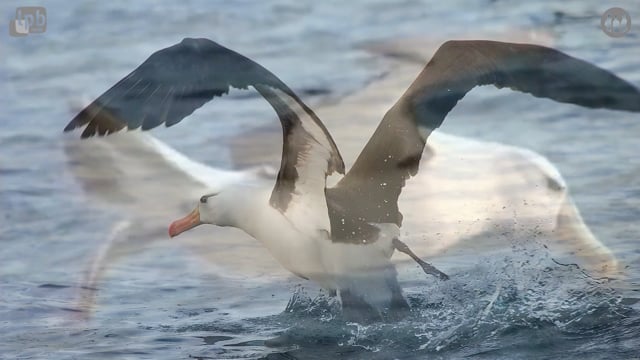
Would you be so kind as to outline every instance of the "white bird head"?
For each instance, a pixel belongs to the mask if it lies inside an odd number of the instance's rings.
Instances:
[[[201,196],[198,205],[186,216],[171,223],[169,227],[169,236],[174,237],[201,224],[208,224],[224,226],[221,216],[224,213],[221,210],[221,205],[218,200],[220,192],[206,194]]]

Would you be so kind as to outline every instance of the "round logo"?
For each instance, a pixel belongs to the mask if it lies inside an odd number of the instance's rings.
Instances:
[[[630,31],[631,27],[631,18],[628,12],[620,7],[614,7],[609,9],[604,12],[601,18],[601,28],[603,32],[607,35],[611,37],[622,37]]]

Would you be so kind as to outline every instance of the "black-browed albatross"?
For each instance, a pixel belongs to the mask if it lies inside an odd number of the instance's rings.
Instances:
[[[395,248],[410,255],[428,272],[447,277],[415,256],[399,239],[402,216],[396,203],[406,181],[416,173],[428,135],[441,125],[446,115],[465,94],[476,86],[490,84],[585,107],[640,111],[640,92],[633,86],[609,72],[556,50],[540,46],[486,41],[450,41],[443,44],[406,92],[386,114],[352,167],[333,188],[326,188],[326,177],[335,172],[345,174],[345,166],[333,139],[314,112],[289,88],[273,74],[255,62],[210,40],[188,38],[177,44],[154,53],[136,69],[99,97],[72,119],[65,131],[85,126],[82,136],[106,135],[126,128],[147,130],[162,124],[172,126],[215,97],[227,94],[231,87],[242,89],[253,87],[268,101],[279,117],[283,130],[283,147],[281,163],[275,186],[268,183],[235,184],[203,194],[193,212],[171,224],[169,231],[172,237],[203,223],[240,228],[263,243],[283,266],[298,276],[315,281],[325,288],[339,295],[346,315],[355,319],[396,318],[406,313],[408,306],[397,280],[396,270],[389,260]]]

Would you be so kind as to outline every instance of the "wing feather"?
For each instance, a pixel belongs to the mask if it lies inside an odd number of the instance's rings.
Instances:
[[[365,222],[402,224],[402,216],[397,206],[398,198],[407,180],[417,173],[420,160],[428,137],[433,130],[439,127],[450,110],[473,88],[480,85],[493,85],[499,88],[506,87],[535,96],[592,108],[600,108],[638,112],[640,108],[640,91],[634,86],[606,70],[553,49],[541,46],[490,41],[450,41],[443,44],[405,93],[387,113],[350,170],[335,187],[327,190],[328,201],[336,208],[353,215],[353,224],[349,226],[335,226],[333,233],[334,239],[341,238],[357,240],[361,235],[354,237],[350,235],[363,218]]]
[[[288,208],[293,198],[305,199],[306,207],[319,208],[311,211],[315,214],[324,214],[324,222],[329,222],[324,195],[326,176],[334,172],[344,173],[344,162],[330,134],[317,116],[292,90],[264,67],[245,57],[210,40],[186,38],[176,45],[157,51],[138,67],[77,114],[66,127],[65,132],[85,125],[81,137],[103,136],[126,128],[148,130],[164,124],[168,127],[175,125],[212,99],[228,93],[231,87],[241,89],[254,88],[267,100],[277,113],[283,129],[284,141],[281,167],[271,200],[271,205],[284,213],[292,213]]]

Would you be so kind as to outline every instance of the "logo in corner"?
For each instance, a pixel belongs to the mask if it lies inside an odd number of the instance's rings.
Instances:
[[[9,32],[10,36],[19,37],[25,36],[32,34],[44,33],[46,31],[47,21],[46,8],[39,6],[30,6],[26,7],[20,7],[16,8],[15,19],[10,20],[9,25]]]
[[[622,37],[630,31],[631,27],[631,18],[628,12],[621,8],[617,7],[613,7],[605,11],[601,17],[601,28],[604,33],[609,36],[617,38]]]

